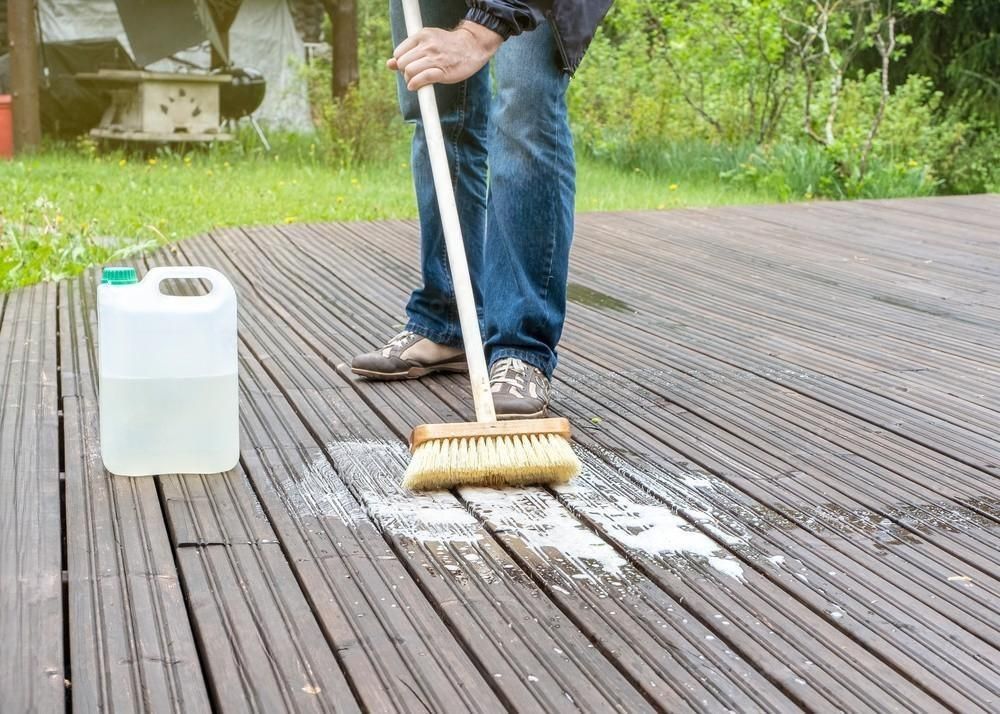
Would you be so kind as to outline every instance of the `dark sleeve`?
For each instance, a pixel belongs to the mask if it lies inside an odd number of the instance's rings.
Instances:
[[[547,3],[539,2],[512,0],[466,0],[469,8],[465,19],[483,26],[501,35],[505,40],[509,37],[535,29],[543,17],[544,8]]]

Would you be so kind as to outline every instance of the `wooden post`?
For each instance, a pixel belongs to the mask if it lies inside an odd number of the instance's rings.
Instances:
[[[323,4],[331,19],[332,35],[332,66],[331,89],[333,98],[342,98],[352,86],[356,85],[359,78],[357,19],[357,4],[355,0],[323,0]]]
[[[19,152],[31,151],[39,146],[41,138],[39,95],[40,64],[34,0],[7,0],[8,32],[10,51],[10,81],[13,99],[13,121],[15,150]]]

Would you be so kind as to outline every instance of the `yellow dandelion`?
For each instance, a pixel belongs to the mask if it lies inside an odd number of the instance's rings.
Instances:
[[[154,166],[158,163],[156,158],[151,158],[147,161],[150,166]]]
[[[678,185],[679,184],[673,183],[669,185],[669,190],[671,191],[675,191],[678,189]]]
[[[911,168],[917,167],[918,166],[918,162],[912,159],[910,159],[907,165]]]
[[[121,168],[122,167],[126,166],[127,162],[126,159],[123,158],[119,160],[118,164]]]
[[[285,217],[284,221],[286,224],[290,224],[296,221],[298,219],[294,216],[289,216]]]
[[[336,203],[343,203],[344,201],[344,197],[342,196],[337,196],[336,199]]]

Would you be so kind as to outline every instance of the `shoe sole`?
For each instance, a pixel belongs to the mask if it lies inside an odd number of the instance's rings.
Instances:
[[[448,364],[429,367],[412,367],[406,371],[391,373],[381,372],[356,368],[350,368],[353,374],[377,381],[396,381],[421,378],[438,372],[459,373],[467,373],[468,369],[465,363],[457,364]]]

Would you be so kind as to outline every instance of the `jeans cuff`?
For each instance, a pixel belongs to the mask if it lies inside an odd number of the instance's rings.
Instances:
[[[537,353],[513,348],[496,348],[491,353],[489,360],[489,365],[491,368],[493,364],[501,359],[511,357],[519,359],[541,370],[550,381],[556,365],[556,358],[547,358]]]
[[[438,344],[454,347],[462,347],[463,343],[460,335],[456,335],[449,331],[442,331],[431,328],[411,318],[407,323],[405,329],[416,333]]]

